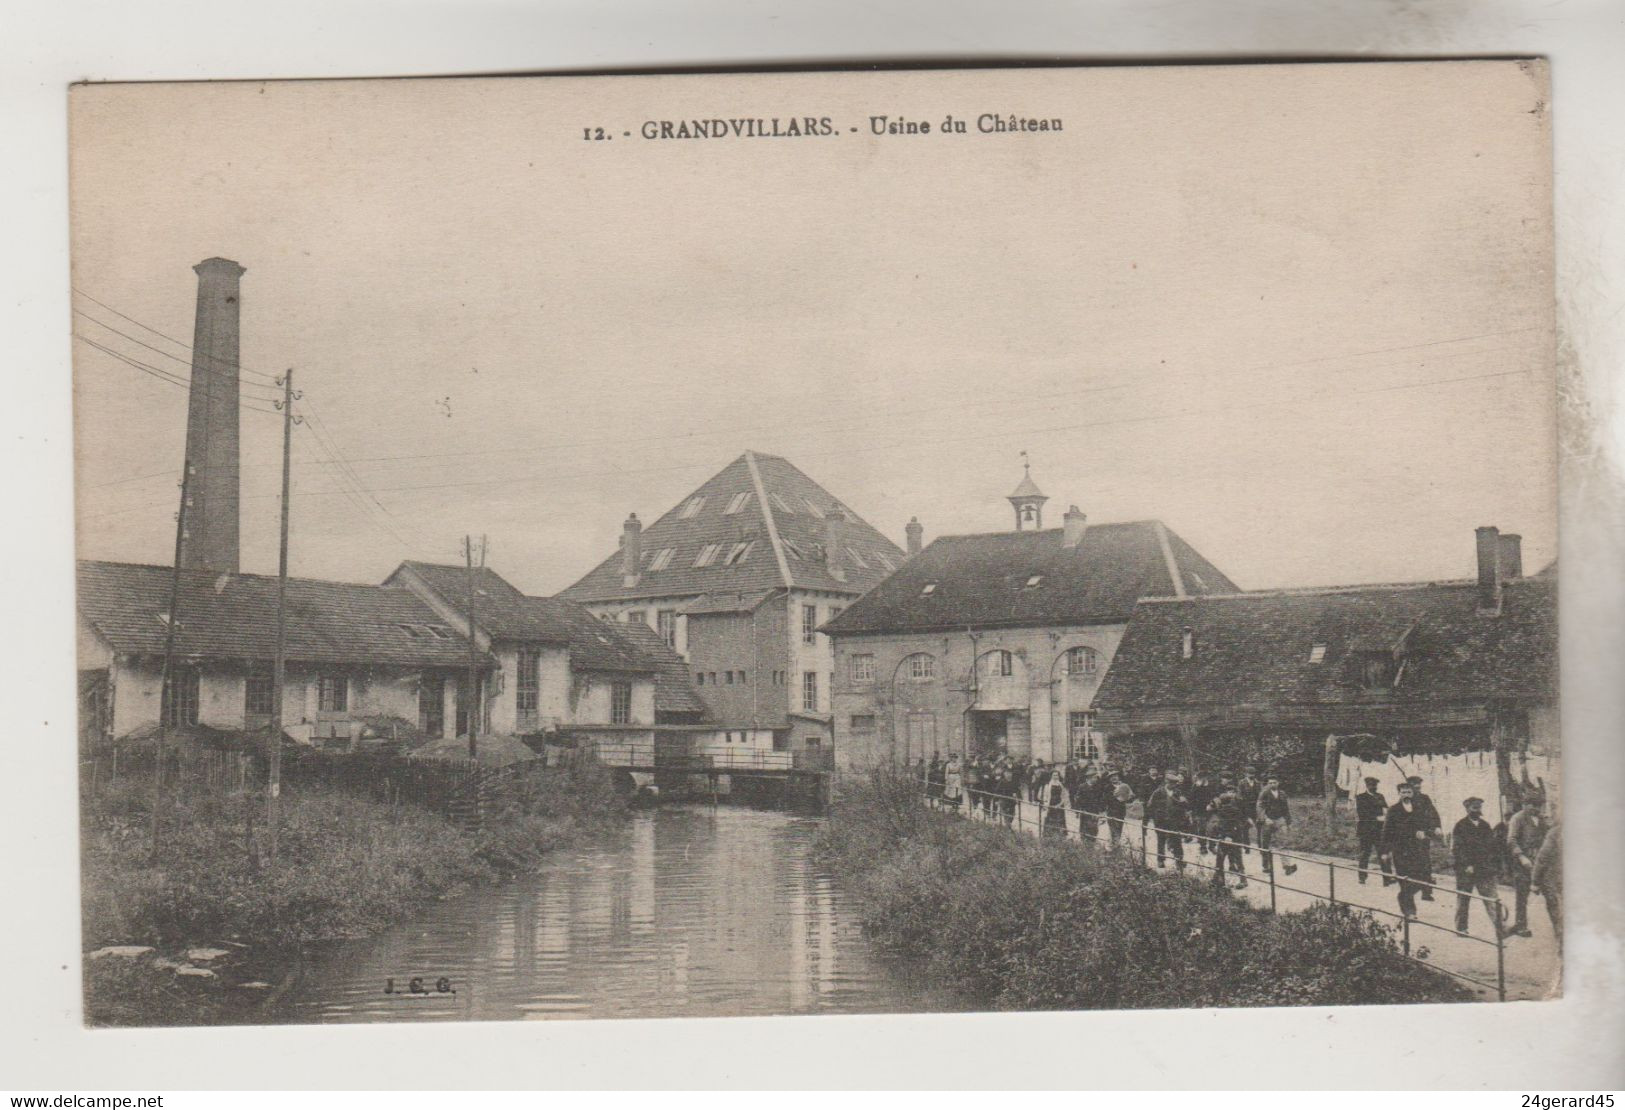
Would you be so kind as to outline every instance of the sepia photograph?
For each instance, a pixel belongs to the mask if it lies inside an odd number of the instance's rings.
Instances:
[[[788,71],[605,76],[78,84],[69,99],[79,877],[84,1025],[101,1028],[1552,1002],[1563,995],[1563,766],[1558,673],[1558,399],[1550,85],[1545,61],[1465,61]]]

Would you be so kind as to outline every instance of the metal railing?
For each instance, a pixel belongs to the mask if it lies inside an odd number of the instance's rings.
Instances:
[[[1384,880],[1410,885],[1413,899],[1426,889],[1480,904],[1494,927],[1492,940],[1393,910],[1337,897],[1337,872],[1351,871],[1363,877],[1373,869],[1329,858],[1314,858],[1289,851],[1174,829],[1164,830],[1164,836],[1180,841],[1179,851],[1159,855],[1159,846],[1147,843],[1159,827],[1148,817],[1135,821],[1128,817],[1075,809],[1070,802],[1057,806],[965,787],[960,800],[945,797],[944,784],[916,779],[929,807],[1040,838],[1050,836],[1090,843],[1106,850],[1138,854],[1140,863],[1149,869],[1154,855],[1160,866],[1170,854],[1175,858],[1177,875],[1187,866],[1213,874],[1213,883],[1227,883],[1225,866],[1256,848],[1260,851],[1271,913],[1279,913],[1279,894],[1289,893],[1399,922],[1388,927],[1397,934],[1404,957],[1482,989],[1494,991],[1499,1001],[1506,1001],[1506,913],[1501,899],[1378,870]],[[1494,949],[1495,979],[1486,980],[1429,961],[1430,949],[1416,943],[1412,931],[1429,929]],[[1325,870],[1329,887],[1326,893],[1286,885],[1276,877],[1276,860],[1282,871]],[[1183,843],[1190,841],[1198,844],[1197,858],[1183,858]],[[1129,840],[1128,824],[1138,824],[1138,834]],[[1231,871],[1246,880],[1245,864]],[[1203,862],[1203,848],[1216,862]]]
[[[651,742],[597,742],[593,749],[599,761],[608,766],[647,767],[662,771],[697,774],[750,772],[824,771],[828,769],[827,753],[743,749],[696,753],[679,753],[662,750]]]

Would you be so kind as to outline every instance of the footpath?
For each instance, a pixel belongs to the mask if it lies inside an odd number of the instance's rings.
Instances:
[[[1498,961],[1504,961],[1506,1000],[1543,1000],[1561,993],[1561,962],[1556,939],[1540,895],[1530,895],[1529,938],[1508,936],[1499,955],[1485,902],[1475,900],[1469,909],[1468,936],[1455,933],[1456,900],[1453,871],[1435,875],[1434,901],[1418,900],[1418,919],[1409,924],[1408,943],[1411,957],[1451,974],[1485,1000],[1497,1000]],[[1398,885],[1383,886],[1381,872],[1373,867],[1366,883],[1360,884],[1354,860],[1301,852],[1274,850],[1276,873],[1273,889],[1256,843],[1243,853],[1246,887],[1239,887],[1234,876],[1226,876],[1232,893],[1259,907],[1285,913],[1305,909],[1318,902],[1334,902],[1368,910],[1403,939],[1407,932],[1398,908]],[[1156,870],[1156,836],[1136,814],[1137,804],[1126,819],[1116,849]],[[1212,882],[1214,856],[1201,854],[1196,839],[1184,843],[1186,880]],[[1021,800],[1012,826],[1029,835],[1040,834],[1044,808]],[[1078,813],[1066,812],[1068,838],[1082,839]],[[1502,885],[1500,895],[1510,927],[1515,891]],[[1095,841],[1104,850],[1112,850],[1107,825],[1102,820]],[[966,815],[971,819],[1003,824],[1002,818],[977,809]],[[1178,874],[1172,857],[1164,861],[1167,874]],[[1296,872],[1286,875],[1285,864],[1296,864]]]

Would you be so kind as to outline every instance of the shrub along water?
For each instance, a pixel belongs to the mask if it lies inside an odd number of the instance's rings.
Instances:
[[[594,763],[532,779],[485,816],[479,832],[465,832],[433,813],[412,805],[389,805],[327,788],[284,792],[277,867],[263,864],[263,794],[197,794],[173,805],[166,822],[163,852],[157,861],[150,860],[149,786],[129,778],[82,803],[81,818],[83,940],[87,950],[110,945],[142,945],[167,950],[225,941],[257,949],[285,949],[305,943],[369,935],[409,914],[426,899],[525,870],[548,850],[619,829],[626,811],[606,772]],[[209,1019],[210,998],[196,990],[179,991],[128,961],[109,957],[87,965],[87,1018],[92,1022],[162,1023]]]
[[[924,962],[932,976],[981,1005],[1002,1009],[1078,1009],[1360,1004],[1461,1001],[1472,996],[1447,977],[1404,957],[1387,929],[1367,915],[1329,904],[1279,917],[1250,907],[1211,885],[1149,872],[1126,857],[1058,839],[1044,842],[925,810],[908,781],[882,773],[844,788],[835,800],[821,846],[829,862],[854,888],[867,932],[886,949]]]

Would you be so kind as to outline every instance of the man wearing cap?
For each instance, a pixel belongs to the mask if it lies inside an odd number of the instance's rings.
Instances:
[[[1167,854],[1173,855],[1177,872],[1183,872],[1185,868],[1183,845],[1184,835],[1192,830],[1189,799],[1183,788],[1178,770],[1166,771],[1165,781],[1151,793],[1146,803],[1146,820],[1156,829],[1157,867],[1165,868]]]
[[[1378,790],[1379,780],[1374,777],[1365,777],[1365,790],[1355,797],[1356,813],[1356,828],[1359,844],[1359,883],[1366,883],[1368,862],[1373,855],[1377,857],[1381,868],[1385,887],[1392,884],[1390,867],[1382,847],[1384,822],[1388,807],[1387,798]]]
[[[1512,876],[1515,892],[1515,920],[1508,934],[1523,937],[1533,936],[1528,927],[1528,902],[1533,883],[1532,875],[1536,858],[1548,831],[1543,814],[1544,798],[1532,790],[1523,795],[1521,807],[1508,823],[1507,848],[1511,858]]]
[[[1271,774],[1267,778],[1256,802],[1253,814],[1259,833],[1260,854],[1262,866],[1266,873],[1273,873],[1273,854],[1270,850],[1271,843],[1277,839],[1290,823],[1290,809],[1285,793],[1281,790],[1278,775]],[[1291,876],[1297,869],[1297,865],[1288,860],[1284,864],[1285,873]]]
[[[1475,892],[1487,900],[1485,910],[1495,931],[1499,932],[1502,926],[1497,884],[1499,847],[1493,827],[1482,817],[1483,799],[1469,796],[1463,803],[1466,813],[1454,826],[1452,834],[1453,859],[1458,893],[1455,926],[1457,933],[1467,934],[1471,894]]]
[[[1383,849],[1399,882],[1398,902],[1400,910],[1406,918],[1415,919],[1417,915],[1416,896],[1428,870],[1429,841],[1432,835],[1433,826],[1426,813],[1415,801],[1413,785],[1406,781],[1399,786],[1399,802],[1389,809],[1384,822]]]
[[[1436,836],[1442,832],[1442,819],[1434,802],[1422,789],[1423,781],[1422,777],[1413,775],[1406,780],[1411,787],[1415,804],[1424,814],[1430,825],[1431,833]],[[1434,901],[1431,884],[1434,883],[1431,854],[1427,853],[1423,861],[1423,873],[1419,876],[1426,885],[1421,888],[1421,899],[1427,901]]]
[[[1213,813],[1208,823],[1208,833],[1215,841],[1215,867],[1212,880],[1215,886],[1226,885],[1226,867],[1238,877],[1238,888],[1247,886],[1243,858],[1244,847],[1249,841],[1249,822],[1234,785],[1227,785],[1213,804]]]

